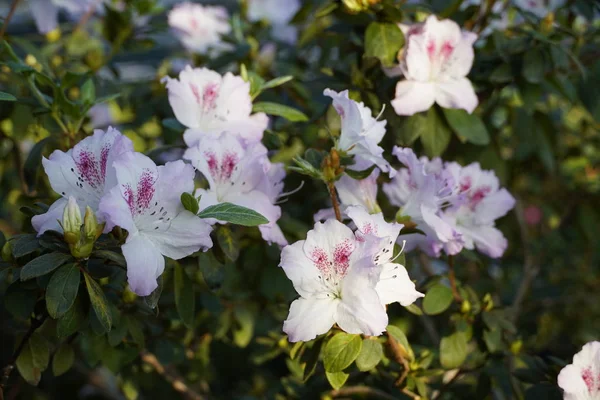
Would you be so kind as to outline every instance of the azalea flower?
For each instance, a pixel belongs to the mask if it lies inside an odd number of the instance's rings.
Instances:
[[[70,196],[74,198],[83,214],[87,205],[95,212],[97,212],[100,200],[110,189],[116,185],[116,172],[112,166],[114,160],[119,156],[124,153],[133,151],[133,145],[131,141],[115,129],[109,127],[107,131],[95,130],[92,136],[85,138],[66,153],[59,150],[54,151],[48,159],[43,158],[42,163],[52,188],[56,192],[62,197],[54,202],[46,213],[32,217],[32,225],[39,235],[48,230],[63,231],[58,221],[62,219],[64,209]],[[112,229],[108,224],[105,231]],[[104,222],[101,215],[100,222]]]
[[[600,399],[600,342],[594,341],[584,345],[581,351],[574,356],[573,363],[568,365],[561,370],[558,376],[558,384],[564,391],[564,400],[596,400]]]
[[[163,255],[176,260],[186,257],[199,250],[212,247],[210,236],[211,226],[184,208],[180,200],[181,193],[191,193],[194,188],[194,168],[180,160],[157,167],[151,159],[142,154],[129,152],[122,155],[114,162],[118,184],[101,200],[99,208],[107,221],[128,231],[128,237],[122,249],[127,265],[128,282],[132,291],[141,296],[148,296],[157,288],[157,278],[164,272],[165,262]]]
[[[300,8],[300,0],[248,0],[248,19],[253,22],[264,20],[268,21],[272,26],[272,33],[275,38],[287,43],[294,44],[297,39],[297,28],[288,24]]]
[[[248,143],[259,142],[268,124],[268,117],[263,113],[252,114],[252,100],[250,94],[250,84],[239,77],[229,73],[222,76],[216,72],[205,68],[192,68],[188,65],[180,74],[178,79],[166,77],[162,80],[166,83],[169,95],[169,101],[177,120],[188,128],[184,135],[184,139],[187,145],[191,147],[197,144],[204,135],[217,135],[224,131],[239,135]]]
[[[326,88],[323,94],[332,98],[334,107],[341,119],[341,133],[336,148],[339,150],[355,156],[358,162],[363,161],[367,161],[369,166],[375,164],[384,172],[388,172],[390,176],[394,176],[395,172],[383,157],[383,149],[378,145],[385,134],[385,127],[388,122],[384,120],[380,121],[372,116],[371,110],[362,103],[358,103],[350,99],[347,90],[339,93]]]
[[[280,265],[293,284],[300,297],[292,302],[287,319],[282,327],[291,342],[312,340],[318,335],[325,333],[335,324],[348,333],[376,336],[385,331],[388,321],[386,311],[375,288],[379,280],[380,268],[375,265],[372,247],[366,242],[357,241],[351,229],[334,219],[322,223],[317,221],[313,230],[308,232],[306,240],[299,241],[283,248]]]
[[[523,10],[531,13],[535,15],[539,18],[543,18],[550,12],[556,10],[561,7],[565,6],[565,0],[514,0],[515,5]]]
[[[184,154],[184,159],[190,160],[193,166],[204,175],[209,185],[209,189],[198,189],[195,196],[201,196],[199,204],[201,210],[216,204],[226,202],[253,209],[267,218],[269,223],[258,227],[263,237],[268,242],[286,246],[287,242],[276,223],[281,215],[281,208],[275,204],[281,194],[285,172],[281,164],[271,164],[268,160],[265,147],[258,142],[245,149],[242,141],[235,135],[225,132],[218,136],[204,136],[197,145],[188,149]]]
[[[190,51],[201,54],[215,54],[231,47],[223,41],[222,36],[231,32],[231,27],[228,20],[229,16],[226,8],[221,6],[206,6],[189,2],[185,2],[175,6],[170,12],[168,16],[168,23],[178,37],[185,48]]]
[[[381,265],[381,270],[376,289],[382,304],[386,305],[392,303],[397,302],[404,306],[408,306],[424,295],[416,290],[415,285],[410,279],[406,269],[402,264],[394,263],[393,255],[394,245],[398,239],[399,233],[403,226],[402,224],[393,223],[389,223],[384,220],[382,213],[370,214],[363,207],[357,206],[352,206],[347,209],[347,213],[357,227],[355,234],[358,240],[368,240],[369,235],[381,239],[377,242],[379,245],[379,250],[374,260],[377,265]]]
[[[401,208],[401,215],[410,217],[412,222],[416,223],[419,230],[423,231],[426,235],[414,234],[406,236],[408,252],[417,247],[432,256],[439,256],[441,250],[445,250],[448,254],[456,254],[461,251],[464,243],[462,236],[450,219],[442,214],[442,210],[453,202],[455,197],[453,176],[444,169],[440,159],[430,160],[424,157],[419,160],[411,149],[395,147],[393,153],[407,168],[401,169],[391,182],[383,185],[383,189],[391,203]]]
[[[435,16],[429,16],[425,23],[408,26],[401,25],[407,44],[403,51],[400,63],[400,68],[405,79],[397,83],[395,99],[391,103],[398,115],[410,115],[427,110],[436,103],[445,108],[455,108],[464,109],[470,113],[477,107],[478,100],[471,83],[466,77],[472,66],[474,57],[473,44],[477,38],[477,34],[460,30],[459,25],[450,20],[439,21]]]
[[[46,34],[58,28],[58,14],[61,9],[66,11],[73,16],[81,15],[87,12],[92,8],[102,7],[102,1],[94,0],[29,0],[29,7],[37,28],[40,33]]]
[[[454,225],[464,240],[464,247],[468,249],[476,249],[491,257],[496,258],[502,256],[508,244],[501,231],[496,228],[494,221],[503,216],[515,206],[515,198],[505,189],[499,187],[499,182],[493,171],[484,171],[477,162],[464,167],[456,163],[448,163],[445,168],[452,174],[455,185],[455,192],[460,196],[455,202],[453,206],[444,211],[445,216],[454,221]]]

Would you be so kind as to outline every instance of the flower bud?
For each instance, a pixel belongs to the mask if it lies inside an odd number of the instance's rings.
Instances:
[[[49,43],[53,43],[57,41],[61,38],[61,32],[60,28],[57,28],[45,34],[46,38],[46,39]]]
[[[81,213],[79,207],[75,198],[71,196],[68,201],[63,213],[63,219],[62,224],[64,232],[64,237],[66,242],[71,245],[78,243],[81,235],[81,228],[82,224]]]
[[[483,310],[487,312],[492,310],[494,307],[494,302],[490,293],[488,293],[484,296],[483,301]]]
[[[380,0],[342,0],[344,5],[345,5],[346,9],[353,13],[357,13],[368,10],[370,6],[379,3]]]
[[[469,301],[464,299],[461,305],[461,312],[464,314],[469,313],[471,310],[471,305]]]
[[[99,224],[97,219],[92,209],[87,205],[86,212],[84,218],[84,233],[86,240],[90,241],[95,242],[101,234],[104,228],[104,224]]]

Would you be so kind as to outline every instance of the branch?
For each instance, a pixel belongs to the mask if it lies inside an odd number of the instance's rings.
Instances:
[[[8,24],[10,21],[17,7],[20,0],[13,0],[11,7],[8,14],[4,20],[3,26],[2,27],[0,31],[0,39],[2,39],[6,31]]]
[[[389,394],[378,389],[373,388],[365,386],[352,386],[334,390],[329,393],[332,398],[346,396],[359,395],[364,396],[368,398],[386,400],[397,400],[397,398]]]
[[[454,268],[454,258],[451,254],[448,257],[448,264],[449,268],[448,275],[452,292],[452,294],[456,302],[460,303],[459,304],[463,302],[463,300],[458,291],[456,283],[456,278]]]
[[[389,349],[392,353],[396,361],[403,366],[403,370],[401,374],[395,383],[396,386],[400,386],[406,378],[410,369],[408,362],[404,356],[405,353],[395,339],[388,333],[388,339],[387,344]]]
[[[184,381],[179,375],[172,371],[168,371],[160,362],[156,357],[156,356],[144,349],[140,354],[142,361],[151,366],[155,369],[155,371],[171,384],[174,390],[182,394],[186,399],[193,400],[205,400],[204,397],[187,386]]]
[[[333,182],[328,182],[327,184],[329,192],[333,206],[336,218],[338,221],[342,222],[342,219],[338,201],[335,189],[335,186]]]

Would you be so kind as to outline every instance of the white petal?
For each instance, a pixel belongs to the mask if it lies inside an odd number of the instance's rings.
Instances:
[[[169,226],[166,230],[148,231],[146,234],[149,240],[153,242],[156,247],[162,254],[175,260],[183,258],[202,249],[206,249],[211,248],[213,244],[210,235],[212,230],[211,226],[204,221],[187,210],[183,210],[171,221]]]
[[[409,116],[419,112],[428,110],[434,103],[436,98],[435,85],[429,82],[423,82],[404,80],[397,83],[395,97],[391,102],[396,114],[404,116]]]
[[[267,243],[271,244],[273,243],[279,246],[287,246],[288,242],[280,227],[276,224],[268,225],[260,225],[259,229],[263,238]]]
[[[502,232],[493,226],[489,225],[485,226],[460,226],[460,230],[465,236],[469,236],[479,251],[487,255],[492,258],[497,258],[503,255],[508,245],[508,243]]]
[[[279,266],[282,267],[286,275],[292,282],[297,292],[304,298],[311,298],[319,295],[322,290],[319,275],[319,271],[315,265],[305,254],[303,250],[304,245],[304,241],[299,241],[291,245],[286,246],[282,249],[281,256],[281,260]]]
[[[38,236],[42,234],[48,230],[53,230],[59,232],[64,232],[58,221],[62,221],[64,209],[67,203],[67,198],[60,198],[54,202],[46,213],[34,216],[32,218],[31,222],[34,229],[38,232]]]
[[[360,180],[356,180],[344,174],[335,184],[341,203],[345,206],[350,206],[355,205],[364,207],[371,212],[379,211],[379,207],[376,200],[378,187],[377,184],[377,179],[379,175],[379,171],[376,168],[367,178]]]
[[[413,303],[419,298],[425,295],[417,291],[415,285],[409,277],[405,267],[399,264],[388,263],[383,265],[380,280],[377,284],[376,289],[382,304],[389,304],[394,302],[398,302],[403,306],[407,306]]]
[[[120,187],[116,186],[107,193],[101,200],[98,209],[98,217],[106,221],[105,232],[110,232],[116,225],[128,231],[130,235],[137,233],[137,229],[135,225],[131,211],[128,204],[124,198]]]
[[[482,224],[491,223],[495,220],[507,214],[514,206],[516,202],[514,198],[506,189],[503,188],[498,191],[485,197],[477,206],[476,211],[476,218],[477,222]]]
[[[342,287],[341,300],[335,317],[335,321],[345,332],[356,334],[363,334],[371,336],[377,336],[382,334],[385,330],[388,323],[388,317],[385,308],[380,299],[375,289],[375,283],[378,278],[379,270],[377,267],[376,271],[368,271],[360,262],[353,265],[342,282]],[[373,280],[373,274],[377,276]]]
[[[436,88],[435,101],[441,106],[445,108],[450,108],[463,109],[471,114],[478,104],[478,99],[471,83],[467,78],[460,78],[462,79],[450,80],[451,81],[437,83]]]
[[[312,230],[307,233],[307,238],[304,244],[304,252],[309,259],[320,256],[324,256],[323,262],[328,263],[334,262],[334,253],[337,246],[346,246],[350,253],[356,248],[356,241],[352,230],[337,220],[331,219],[323,223],[317,222]]]
[[[300,298],[292,302],[287,320],[283,323],[283,330],[288,336],[289,342],[306,341],[313,340],[316,336],[327,332],[334,325],[334,317],[340,300],[334,299],[308,299]]]
[[[405,50],[404,59],[402,64],[404,67],[404,74],[407,79],[425,82],[430,79],[432,66],[430,58],[427,51],[427,42],[425,36],[422,34],[410,34],[407,43]]]
[[[37,28],[39,32],[44,34],[50,32],[58,27],[58,9],[50,0],[30,0],[29,5],[30,11],[35,22]]]
[[[129,286],[133,292],[141,296],[148,296],[158,287],[157,280],[164,270],[165,264],[163,256],[150,240],[141,235],[134,235],[127,238],[127,243],[122,246],[123,254],[127,263],[127,273]]]

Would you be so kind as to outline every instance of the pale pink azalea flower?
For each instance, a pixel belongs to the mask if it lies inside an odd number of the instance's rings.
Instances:
[[[99,208],[100,212],[112,226],[118,226],[128,231],[128,237],[122,249],[127,265],[128,284],[133,292],[142,296],[150,295],[157,287],[157,278],[163,273],[165,266],[164,256],[177,260],[188,256],[195,252],[212,247],[210,235],[211,229],[210,225],[184,208],[180,199],[182,193],[192,193],[194,186],[194,168],[180,160],[157,167],[151,159],[142,154],[130,152],[122,154],[114,163],[118,183],[100,202]]]
[[[61,218],[68,199],[71,195],[77,202],[83,214],[87,205],[97,213],[101,198],[117,184],[116,173],[112,165],[115,159],[124,153],[133,151],[133,143],[114,128],[109,127],[106,131],[95,130],[93,135],[85,138],[65,153],[59,150],[54,151],[48,159],[43,158],[42,163],[52,189],[62,197],[55,201],[47,212],[32,218],[32,225],[39,235],[48,230],[62,232],[62,228],[58,222]],[[98,214],[99,222],[104,222],[102,216]],[[106,232],[110,229],[110,225],[106,225]]]
[[[482,170],[478,162],[463,167],[456,163],[448,163],[445,167],[453,177],[456,186],[454,192],[458,196],[453,205],[444,210],[444,217],[452,221],[457,231],[461,234],[464,241],[464,247],[471,250],[475,249],[493,258],[501,257],[507,248],[508,242],[500,230],[495,227],[495,220],[507,214],[515,206],[515,198],[505,189],[500,187],[499,181],[493,171]]]
[[[454,108],[463,109],[470,113],[477,107],[478,100],[472,85],[467,76],[472,66],[474,57],[473,43],[478,39],[476,34],[461,30],[458,24],[450,20],[439,21],[433,14],[422,24],[417,24],[410,26],[400,25],[406,36],[406,46],[403,51],[399,67],[405,79],[397,83],[395,98],[391,103],[398,115],[412,115],[418,112],[426,111],[436,103],[445,108]]]
[[[345,211],[352,220],[357,228],[355,235],[358,240],[368,240],[368,236],[373,236],[382,240],[377,242],[379,246],[379,250],[374,258],[375,263],[381,266],[381,270],[378,282],[376,286],[376,290],[383,305],[399,302],[402,306],[407,306],[414,303],[417,299],[425,295],[417,291],[415,285],[409,277],[407,270],[403,265],[394,262],[394,258],[393,249],[403,225],[396,223],[389,223],[384,220],[382,213],[371,214],[361,206],[352,206]]]
[[[322,223],[317,221],[313,230],[308,232],[306,240],[299,241],[283,248],[280,265],[293,284],[300,297],[291,303],[288,317],[284,323],[283,329],[291,342],[312,340],[318,335],[325,333],[335,324],[348,333],[375,336],[381,335],[385,331],[388,321],[386,311],[376,290],[381,268],[374,263],[373,259],[378,248],[357,240],[351,229],[334,219]]]
[[[248,19],[253,22],[264,20],[268,21],[272,26],[271,30],[274,38],[293,45],[297,39],[297,28],[288,24],[300,8],[300,0],[248,0]]]
[[[163,78],[167,88],[169,97],[169,102],[178,121],[188,128],[184,135],[184,139],[187,145],[191,147],[197,144],[201,138],[207,135],[218,135],[222,132],[226,131],[240,136],[247,144],[259,142],[269,122],[268,117],[263,113],[252,114],[252,100],[250,94],[250,84],[239,77],[229,73],[222,76],[217,72],[204,68],[192,68],[188,65],[179,75],[178,79],[167,77]]]
[[[168,21],[169,25],[173,30],[183,45],[188,51],[203,54],[217,54],[231,47],[230,45],[224,42],[222,36],[231,33],[231,27],[229,21],[229,15],[226,8],[221,6],[206,6],[189,2],[185,2],[175,6],[170,12],[168,16]]]
[[[216,136],[205,136],[193,147],[189,148],[184,154],[184,159],[190,160],[192,164],[207,180],[209,185],[209,189],[198,189],[195,196],[201,196],[199,205],[201,210],[216,204],[226,202],[253,209],[267,218],[270,223],[258,226],[265,241],[283,246],[288,243],[276,223],[281,215],[281,208],[275,203],[282,196],[283,180],[285,173],[281,164],[271,164],[268,159],[266,149],[261,143],[245,146],[238,136],[225,132]]]
[[[354,156],[358,163],[367,162],[368,167],[374,164],[392,177],[395,172],[383,156],[383,149],[379,145],[385,134],[387,121],[374,118],[370,109],[363,104],[350,99],[347,90],[338,93],[330,89],[325,89],[324,95],[332,98],[334,107],[341,119],[341,133],[335,148]]]
[[[564,400],[600,400],[600,342],[594,341],[584,345],[581,351],[576,354],[573,359],[573,363],[568,365],[561,370],[558,376],[558,385],[564,390]]]
[[[92,7],[94,9],[103,7],[103,0],[30,0],[29,5],[30,11],[39,32],[45,34],[58,28],[58,15],[60,10],[65,10],[70,14],[77,17],[88,12]]]

